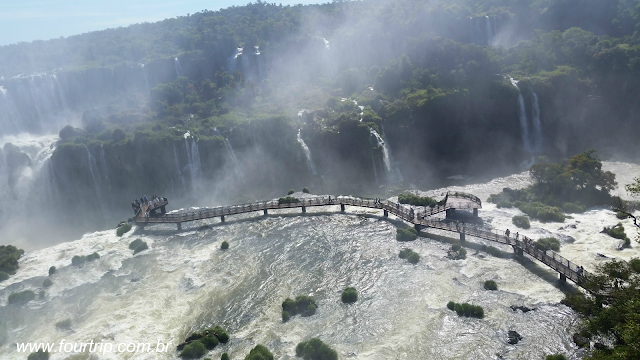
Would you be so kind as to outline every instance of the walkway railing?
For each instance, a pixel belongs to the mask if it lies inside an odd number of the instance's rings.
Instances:
[[[428,208],[421,212],[415,212],[412,207],[386,200],[379,202],[373,199],[361,198],[350,196],[325,196],[323,197],[301,198],[298,202],[284,203],[275,200],[220,207],[199,209],[175,214],[165,214],[149,217],[137,217],[136,222],[142,225],[153,223],[179,223],[229,215],[239,214],[263,210],[298,208],[303,208],[315,206],[346,205],[378,209],[384,210],[412,224],[471,236],[512,246],[514,250],[519,249],[540,261],[579,285],[591,274],[552,250],[543,250],[539,248],[531,241],[525,242],[520,239],[515,239],[505,235],[481,229],[474,225],[433,220],[428,217],[454,207],[450,204]],[[481,200],[470,194],[457,192],[447,194],[447,198],[452,197],[468,199],[470,204],[455,204],[455,209],[468,208],[477,208],[476,204],[481,206]]]

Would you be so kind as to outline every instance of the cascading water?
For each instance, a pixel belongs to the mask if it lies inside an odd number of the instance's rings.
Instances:
[[[228,151],[228,153],[233,162],[236,173],[240,180],[244,182],[245,180],[244,173],[240,162],[236,156],[235,152],[228,138],[225,138],[225,144]]]
[[[310,150],[302,138],[300,129],[299,128],[297,135],[297,141],[299,142],[302,147],[306,157],[309,175],[317,175],[317,171],[315,165],[311,156],[311,152]]]
[[[106,199],[103,197],[102,190],[102,184],[96,176],[97,169],[95,157],[91,154],[88,147],[86,147],[88,166],[91,176],[93,184],[95,195],[94,201],[91,203],[97,204],[103,218],[104,218],[107,213],[105,207],[105,203]]]
[[[232,54],[227,60],[227,68],[229,73],[232,74],[236,69],[238,56],[242,56],[243,48],[237,48],[235,54]]]
[[[264,68],[264,64],[259,50],[259,46],[255,46],[255,56],[257,63],[257,67],[258,71],[259,81],[266,79],[266,76]]]
[[[373,157],[373,152],[372,155],[372,162],[374,173],[375,183],[377,184],[379,183],[378,179],[377,168],[374,156]]]
[[[529,126],[526,111],[525,105],[524,98],[518,86],[517,85],[517,81],[510,77],[509,76],[510,81],[518,90],[518,112],[521,129],[521,133],[523,145],[524,149],[528,152],[533,154],[534,150],[531,145],[529,135]]]
[[[392,168],[392,162],[391,157],[390,150],[383,138],[372,128],[370,128],[371,134],[375,137],[378,144],[382,149],[383,155],[383,161],[388,178],[390,183],[394,183],[402,181],[402,176],[398,168]]]
[[[542,126],[540,120],[540,111],[537,94],[531,88],[533,100],[533,108],[532,112],[533,122],[533,146],[534,152],[539,152],[542,146]]]
[[[100,172],[106,182],[109,189],[110,190],[111,189],[111,185],[109,179],[109,173],[107,164],[106,159],[106,155],[103,146],[105,144],[101,144],[98,151],[99,151],[100,168]]]
[[[328,51],[330,48],[329,41],[323,37],[320,39],[322,39],[325,45],[325,47]]]
[[[175,59],[174,57],[174,62],[175,66],[176,74],[177,77],[181,77],[185,75],[184,74],[179,61],[178,57],[176,57]]]
[[[491,24],[489,16],[485,16],[485,23],[486,33],[487,45],[491,45],[491,44],[493,40],[493,35],[491,27]]]
[[[189,171],[190,179],[192,190],[196,190],[200,181],[202,173],[202,167],[201,163],[199,150],[198,145],[195,138],[191,136],[190,131],[184,134],[186,154],[188,163],[187,166]]]
[[[150,86],[148,80],[147,70],[146,69],[145,64],[139,62],[138,67],[142,69],[143,74],[145,82],[146,89],[149,96],[151,95]]]

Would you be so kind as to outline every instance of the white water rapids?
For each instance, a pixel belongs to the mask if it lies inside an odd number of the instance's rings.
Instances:
[[[450,244],[424,237],[406,244],[395,241],[396,220],[385,220],[380,212],[348,206],[345,215],[337,207],[307,208],[308,215],[299,217],[299,210],[270,211],[269,217],[252,214],[230,216],[222,226],[217,219],[209,221],[211,228],[195,231],[203,222],[183,224],[184,231],[176,232],[174,226],[149,227],[145,233],[129,232],[119,239],[112,230],[87,234],[80,239],[26,253],[21,259],[18,273],[0,284],[0,318],[8,327],[8,342],[0,347],[0,359],[24,359],[26,354],[16,352],[15,342],[68,342],[101,341],[116,344],[123,342],[182,342],[190,333],[218,324],[229,330],[231,341],[205,355],[216,359],[223,351],[240,360],[259,342],[268,347],[278,359],[295,359],[295,344],[316,336],[336,349],[341,359],[495,359],[498,353],[506,359],[538,359],[558,351],[573,359],[580,354],[571,339],[579,320],[573,311],[558,303],[564,296],[557,286],[557,274],[531,259],[520,263],[512,257],[499,258],[470,249],[466,260],[451,261],[445,257]],[[561,255],[591,270],[604,260],[595,254],[626,259],[640,255],[640,245],[632,241],[633,248],[617,252],[615,239],[599,233],[603,226],[618,223],[610,210],[596,207],[561,224],[532,222],[532,229],[520,232],[532,237],[554,234],[562,237]],[[485,198],[505,187],[520,188],[532,182],[526,172],[478,184],[422,192],[438,197],[448,190],[461,190],[475,194],[484,200],[480,215],[488,226],[515,231],[510,218],[520,212],[515,209],[498,209]],[[288,323],[281,323],[281,303],[285,298],[303,294],[315,296],[320,307],[312,317],[293,317]],[[461,318],[446,308],[447,301],[467,302],[485,307],[485,319]],[[605,162],[604,170],[614,171],[621,186],[640,174],[640,166],[621,162]],[[167,354],[115,353],[98,356],[102,359],[176,359],[178,354],[173,347]],[[36,299],[23,306],[7,305],[8,294],[28,289],[35,291]],[[349,285],[358,288],[359,301],[350,306],[340,303],[340,292]],[[79,268],[70,265],[73,255],[87,255],[96,251],[102,257]],[[422,256],[416,266],[398,258],[398,251],[408,246]],[[51,265],[59,268],[42,300],[37,295]],[[149,243],[149,249],[133,256],[127,245],[138,237]],[[507,331],[516,330],[524,339],[516,345],[507,344]],[[499,291],[485,291],[481,285],[488,278],[497,281]],[[55,323],[70,318],[72,330],[57,330]],[[468,237],[468,242],[489,244],[511,253],[510,248]],[[526,313],[510,310],[513,304],[537,309]],[[624,221],[627,234],[636,235],[628,219]],[[65,359],[69,354],[54,352],[51,359]],[[230,250],[220,251],[220,242],[229,241]]]

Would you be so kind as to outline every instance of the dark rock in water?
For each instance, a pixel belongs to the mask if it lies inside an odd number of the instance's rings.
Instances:
[[[515,331],[512,330],[508,331],[508,343],[514,345],[518,343],[519,341],[523,339],[523,337],[518,333]]]
[[[535,308],[529,308],[525,306],[517,306],[513,305],[509,307],[512,309],[510,310],[515,311],[520,310],[524,313],[526,313],[530,311],[535,310]]]
[[[588,347],[590,343],[588,339],[586,337],[582,336],[578,333],[574,333],[573,336],[573,340],[576,345],[581,348],[586,347]]]
[[[199,231],[203,231],[209,229],[211,229],[211,226],[207,225],[203,225],[201,226],[196,230]]]
[[[604,258],[608,258],[609,257],[605,255],[600,253],[597,253],[597,256]]]

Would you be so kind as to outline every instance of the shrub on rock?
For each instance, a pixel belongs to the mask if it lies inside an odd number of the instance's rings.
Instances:
[[[131,230],[132,226],[130,223],[125,223],[123,224],[117,228],[117,235],[118,237],[122,237],[125,233]]]
[[[274,357],[272,353],[264,346],[260,344],[259,344],[251,350],[249,354],[245,357],[245,360],[274,360]]]
[[[44,280],[43,285],[45,287],[49,287],[53,285],[53,282],[49,279],[48,278]]]
[[[147,249],[148,249],[148,246],[146,242],[138,238],[133,241],[129,244],[129,249],[134,250],[134,255],[138,253]]]
[[[35,299],[35,293],[30,290],[26,290],[24,291],[11,294],[8,298],[8,303],[10,304],[23,305],[29,302],[30,301]]]
[[[230,360],[230,358],[228,354],[227,353],[223,353],[221,356],[221,360]]]
[[[18,263],[18,259],[24,254],[24,250],[19,249],[12,245],[0,245],[0,271],[9,274],[14,274],[17,270],[19,266]]]
[[[358,298],[358,294],[356,289],[352,287],[348,287],[342,292],[341,299],[343,303],[351,303],[356,302]]]
[[[282,313],[282,320],[283,322],[287,322],[290,318],[289,312],[283,310]]]
[[[396,238],[397,241],[412,241],[416,239],[417,237],[417,232],[414,228],[410,227],[405,228],[397,229]]]
[[[550,355],[546,356],[545,360],[567,360],[565,356],[561,354],[553,354],[555,355]]]
[[[541,249],[545,251],[548,250],[559,251],[560,249],[560,243],[558,239],[553,237],[549,237],[545,238],[542,238],[536,241],[536,246]]]
[[[296,357],[302,357],[306,360],[337,360],[338,358],[337,352],[319,339],[317,338],[313,338],[307,341],[299,343],[296,347]]]
[[[49,269],[49,276],[53,276],[51,275],[55,274],[56,271],[56,267],[55,266],[51,266]]]
[[[310,193],[310,189],[308,187],[304,187],[302,190],[303,193]]]
[[[5,273],[7,272],[1,271],[0,272],[0,281],[3,281],[8,279],[9,278],[9,274]]]
[[[295,300],[288,298],[283,301],[282,305],[283,313],[282,315],[285,322],[292,316],[295,316],[296,314],[300,314],[305,317],[315,314],[317,307],[316,301],[313,297],[301,295],[297,296]]]
[[[484,309],[480,306],[473,305],[466,303],[459,303],[449,302],[446,307],[456,312],[458,316],[481,318],[485,317],[484,316]],[[453,310],[451,305],[453,303]]]
[[[519,228],[528,229],[530,228],[530,222],[528,217],[516,215],[512,217],[512,223]]]
[[[294,189],[290,189],[287,194],[288,195],[294,194],[295,192],[295,190]]]
[[[497,290],[497,285],[495,281],[491,280],[486,280],[484,283],[484,289],[489,290]]]
[[[181,357],[188,359],[196,359],[202,357],[206,352],[206,348],[204,344],[200,341],[194,341],[186,345],[185,345],[180,354]]]
[[[29,354],[29,357],[28,355],[27,360],[48,360],[50,356],[49,352],[42,349],[37,350],[39,351]]]
[[[220,248],[223,250],[227,250],[229,247],[229,243],[227,241],[223,241]]]
[[[419,254],[415,253],[416,252],[411,252],[407,258],[407,259],[411,264],[415,264],[414,265],[418,263],[420,258]]]

